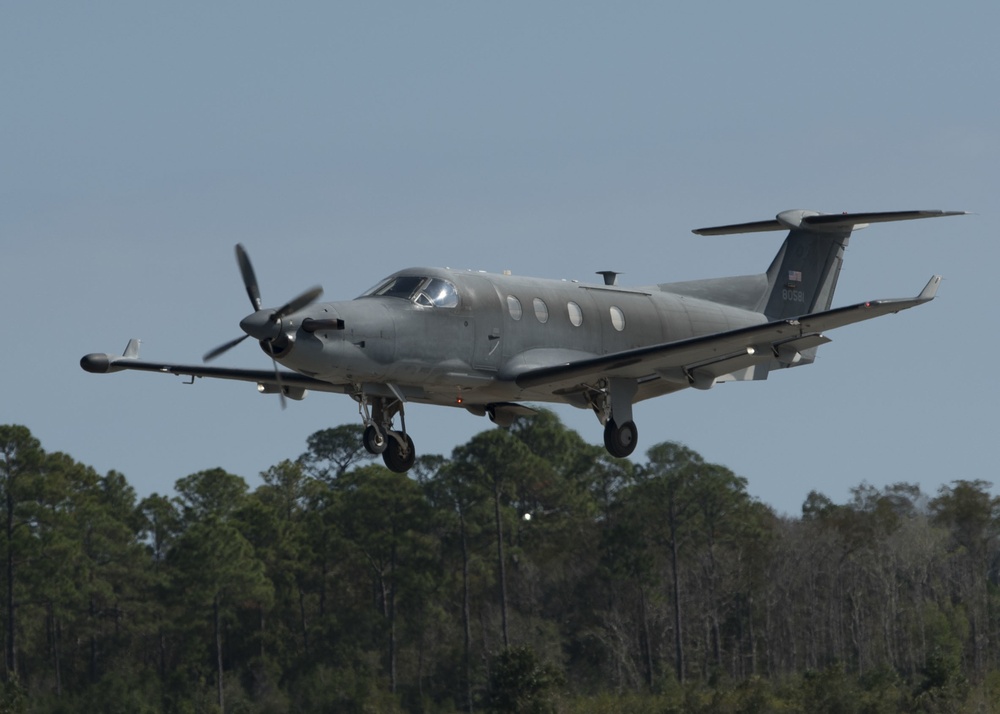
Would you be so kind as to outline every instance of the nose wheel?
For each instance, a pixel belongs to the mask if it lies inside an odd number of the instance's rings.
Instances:
[[[364,431],[362,439],[364,448],[371,454],[376,455],[384,454],[390,442],[375,425],[369,425]]]
[[[399,432],[391,432],[385,440],[386,446],[382,455],[384,463],[389,470],[398,473],[404,473],[412,467],[415,461],[415,448],[412,439],[406,434]]]

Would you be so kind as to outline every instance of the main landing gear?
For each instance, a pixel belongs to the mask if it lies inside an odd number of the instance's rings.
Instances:
[[[617,379],[607,379],[602,381],[588,394],[588,400],[604,427],[604,441],[607,452],[617,458],[625,458],[633,453],[637,444],[637,428],[632,419],[632,400],[638,388],[635,380]]]
[[[372,455],[381,455],[387,468],[396,473],[406,473],[415,463],[415,448],[412,439],[406,434],[403,402],[399,399],[392,399],[381,397],[368,397],[363,395],[357,397],[365,428],[362,439],[363,447]],[[399,413],[402,428],[401,432],[393,429],[393,417]]]

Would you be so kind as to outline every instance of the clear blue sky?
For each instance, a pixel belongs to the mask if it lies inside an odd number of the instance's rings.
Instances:
[[[171,492],[176,478],[219,465],[255,483],[258,472],[301,453],[313,431],[357,420],[357,406],[346,397],[315,394],[283,411],[251,385],[131,373],[97,376],[82,372],[77,360],[88,351],[120,352],[130,337],[141,337],[145,358],[197,363],[205,351],[234,336],[249,307],[232,254],[236,241],[248,246],[266,303],[277,304],[318,282],[331,300],[354,297],[386,274],[408,265],[439,265],[585,280],[601,269],[621,270],[628,285],[763,271],[780,244],[780,234],[700,238],[689,232],[699,226],[764,219],[791,207],[832,212],[924,208],[975,211],[974,216],[871,227],[853,236],[835,303],[914,295],[936,271],[946,276],[937,301],[909,312],[836,331],[814,366],[778,374],[765,383],[732,384],[645,402],[636,408],[642,452],[657,441],[678,440],[749,479],[750,492],[779,510],[795,514],[811,488],[844,502],[852,485],[911,481],[931,492],[954,478],[997,479],[997,292],[1000,165],[1000,6],[995,3],[688,3],[167,3],[5,3],[0,10],[0,302],[6,318],[0,352],[0,423],[26,424],[49,451],[64,451],[99,470],[121,470],[142,494]],[[447,453],[490,424],[461,410],[414,406],[406,421],[421,453]],[[592,443],[601,443],[601,428],[591,413],[560,406],[558,416]],[[267,368],[266,358],[250,340],[218,361],[231,366]]]

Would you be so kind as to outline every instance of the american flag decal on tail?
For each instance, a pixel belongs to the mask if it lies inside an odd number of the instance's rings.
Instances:
[[[802,282],[802,271],[795,271],[789,270],[788,275],[788,280],[794,282]]]

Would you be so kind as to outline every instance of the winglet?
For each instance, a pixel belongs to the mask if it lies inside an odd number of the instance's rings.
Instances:
[[[926,302],[931,300],[935,297],[942,278],[940,275],[934,275],[922,290],[917,299],[922,302]]]
[[[139,358],[139,352],[141,340],[134,338],[130,339],[122,356],[126,358],[135,359]]]

